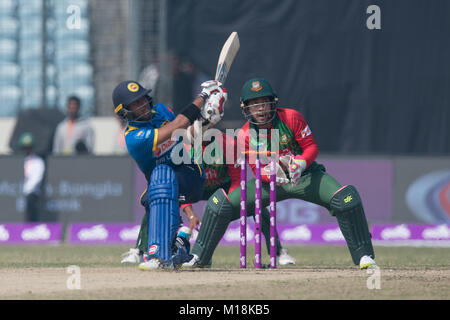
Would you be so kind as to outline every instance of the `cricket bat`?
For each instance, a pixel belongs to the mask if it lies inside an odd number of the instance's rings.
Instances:
[[[240,47],[239,38],[237,32],[232,32],[224,44],[220,53],[217,66],[216,72],[215,79],[223,84],[227,77],[229,70]],[[196,120],[193,125],[194,131],[194,136],[202,136],[202,130],[206,130],[213,125],[212,124],[208,124],[203,127],[201,121]],[[205,112],[203,108],[202,112]],[[205,119],[207,118],[203,116]]]
[[[237,32],[232,32],[228,38],[223,46],[219,56],[216,72],[215,79],[223,84],[226,80],[229,70],[240,47],[239,38]]]

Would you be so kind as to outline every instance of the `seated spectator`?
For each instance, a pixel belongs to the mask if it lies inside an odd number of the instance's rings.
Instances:
[[[88,119],[86,118],[80,117],[80,99],[75,96],[70,96],[67,101],[67,117],[57,126],[53,142],[53,153],[57,155],[69,155],[91,153],[93,152],[94,142],[94,131]]]

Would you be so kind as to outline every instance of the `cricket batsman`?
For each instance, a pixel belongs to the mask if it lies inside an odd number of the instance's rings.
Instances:
[[[144,206],[149,217],[148,230],[148,244],[146,250],[149,259],[138,266],[142,270],[150,270],[162,268],[178,269],[186,260],[188,255],[186,248],[189,240],[175,237],[181,222],[179,211],[180,204],[197,202],[201,198],[205,181],[205,175],[204,168],[193,161],[189,163],[175,164],[173,160],[175,147],[181,142],[182,138],[172,140],[172,133],[177,129],[185,129],[201,116],[208,122],[208,114],[201,115],[203,105],[213,96],[216,103],[208,103],[212,115],[220,113],[227,98],[227,92],[218,81],[212,80],[202,83],[201,93],[177,116],[167,107],[162,104],[153,104],[153,100],[150,94],[151,90],[143,88],[137,81],[124,81],[118,84],[114,90],[112,96],[115,114],[129,123],[124,134],[128,151],[144,174],[148,183],[148,188],[141,198],[141,202]],[[215,116],[216,121],[220,121],[220,117]]]
[[[353,263],[363,269],[376,265],[374,258],[375,256],[367,223],[361,199],[355,187],[351,185],[342,185],[325,171],[325,167],[315,161],[318,154],[318,148],[311,131],[303,116],[296,110],[278,107],[278,98],[271,86],[265,79],[259,78],[249,79],[243,86],[241,94],[241,110],[247,121],[239,132],[238,140],[243,142],[246,151],[274,150],[270,144],[272,130],[278,130],[279,138],[278,146],[279,154],[277,166],[277,188],[276,193],[277,201],[288,199],[299,199],[320,205],[328,209],[331,215],[335,216],[348,247]],[[222,199],[219,205],[214,205],[209,201],[203,218],[203,222],[211,220],[209,228],[201,228],[195,244],[192,251],[197,253],[187,264],[200,267],[208,261],[231,221],[239,219],[240,213],[240,187],[229,194],[227,199]],[[268,164],[262,164],[262,184],[261,195],[262,207],[268,206],[270,201],[269,178],[270,170]],[[254,180],[247,183],[247,212],[254,213],[255,195],[255,185]],[[196,242],[204,238],[209,238],[208,247],[204,248]],[[268,139],[260,139],[258,132],[262,129],[267,129]],[[249,162],[250,167],[255,171],[255,163]],[[253,135],[249,134],[249,130],[255,130],[257,134]]]

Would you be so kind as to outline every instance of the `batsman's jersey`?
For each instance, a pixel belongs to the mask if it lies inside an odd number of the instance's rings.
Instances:
[[[166,164],[173,167],[174,165],[171,159],[171,150],[182,140],[173,141],[169,139],[157,145],[158,133],[158,129],[175,119],[175,116],[173,112],[163,104],[153,105],[152,112],[153,117],[151,121],[145,122],[130,122],[125,132],[125,140],[127,148],[130,154],[134,159],[140,169],[145,175],[148,181],[154,168],[160,164]]]
[[[258,127],[248,122],[244,125],[239,133],[238,139],[244,142],[245,150],[273,150],[270,145],[271,139],[271,129],[279,129],[279,144],[278,148],[280,157],[288,154],[295,155],[300,155],[305,159],[307,166],[306,173],[311,165],[315,164],[315,160],[318,154],[318,148],[308,124],[300,112],[293,109],[283,108],[277,108],[277,113],[272,122],[271,128],[266,130],[268,135],[264,136],[259,131]],[[254,129],[261,140],[255,141],[249,132],[250,129]],[[269,176],[262,170],[262,180],[269,183]],[[250,167],[255,171],[255,164],[250,163]]]

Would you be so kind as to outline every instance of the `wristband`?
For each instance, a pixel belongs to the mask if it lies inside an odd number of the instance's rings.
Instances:
[[[183,115],[186,117],[187,117],[191,124],[197,119],[200,114],[201,110],[196,105],[192,104],[191,104],[186,107],[185,108],[181,113]]]

